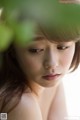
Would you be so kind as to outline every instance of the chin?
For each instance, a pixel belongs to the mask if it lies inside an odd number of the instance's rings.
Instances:
[[[61,79],[59,82],[59,80],[55,83],[51,83],[41,84],[41,86],[47,88],[52,87],[56,87],[61,83]]]

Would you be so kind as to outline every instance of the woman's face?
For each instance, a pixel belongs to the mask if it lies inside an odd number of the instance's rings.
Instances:
[[[68,42],[52,42],[45,39],[39,37],[39,39],[37,36],[37,39],[32,41],[23,48],[24,47],[17,46],[15,47],[19,63],[22,69],[26,75],[28,81],[32,84],[34,83],[35,84],[46,87],[54,86],[58,84],[61,80],[62,77],[66,74],[70,67],[71,63],[72,62],[75,50],[75,42],[72,41]]]

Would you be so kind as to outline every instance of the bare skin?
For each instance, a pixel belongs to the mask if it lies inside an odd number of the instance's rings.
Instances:
[[[25,93],[23,94],[20,102],[16,107],[16,108],[11,111],[8,115],[8,120],[64,120],[64,117],[68,116],[67,115],[67,113],[65,101],[64,91],[63,89],[62,82],[58,88],[47,88],[44,90],[45,91],[41,93],[40,96],[37,96],[33,93]],[[53,96],[52,94],[53,92]]]
[[[23,94],[19,103],[8,115],[8,120],[64,120],[64,116],[65,118],[67,115],[65,101],[64,91],[62,83],[62,77],[67,73],[69,69],[74,55],[75,49],[75,42],[71,41],[69,42],[57,43],[53,42],[53,43],[44,39],[42,40],[40,40],[32,42],[32,43],[25,48],[21,48],[20,46],[15,47],[18,59],[19,62],[22,69],[26,75],[27,77],[28,82],[29,82],[31,87],[33,91],[31,91],[28,89],[27,88],[24,94]],[[57,73],[57,76],[52,78],[50,77],[44,78],[45,75],[49,75],[48,74],[54,75],[54,77]],[[48,69],[47,67],[48,65]]]

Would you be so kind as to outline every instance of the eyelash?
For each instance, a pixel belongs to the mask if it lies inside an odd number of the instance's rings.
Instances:
[[[43,49],[32,48],[28,50],[30,51],[29,52],[34,54],[35,53],[39,53],[45,50]]]
[[[69,48],[69,46],[58,46],[57,49],[61,50],[65,50]]]
[[[44,51],[44,49],[32,48],[28,50],[30,53],[34,54],[39,53]],[[63,51],[69,48],[69,46],[58,46],[57,49]]]

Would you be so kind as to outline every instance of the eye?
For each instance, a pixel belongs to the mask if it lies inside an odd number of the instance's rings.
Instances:
[[[31,53],[36,54],[34,53],[39,53],[43,51],[44,51],[44,49],[40,49],[34,48],[30,48],[28,51]]]
[[[56,47],[58,48],[57,49],[61,50],[65,50],[69,48],[69,46],[60,45]]]

